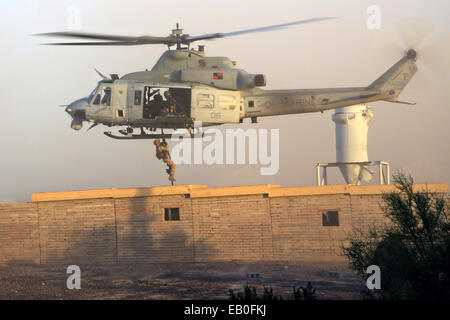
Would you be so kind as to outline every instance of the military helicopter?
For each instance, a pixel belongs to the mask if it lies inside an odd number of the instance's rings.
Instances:
[[[119,130],[120,135],[112,134],[109,130],[103,133],[109,137],[117,139],[161,139],[170,138],[171,134],[165,134],[163,130],[185,128],[192,134],[195,121],[201,121],[203,126],[212,126],[224,124],[240,124],[246,118],[251,118],[251,123],[256,123],[258,117],[325,111],[330,109],[381,100],[398,103],[411,103],[398,101],[398,96],[413,76],[417,70],[416,61],[417,55],[415,50],[409,49],[401,59],[371,84],[365,87],[280,90],[265,90],[260,88],[266,86],[266,76],[262,74],[251,74],[235,67],[235,63],[226,57],[207,57],[201,44],[196,51],[190,47],[193,42],[201,40],[208,40],[255,32],[269,31],[296,25],[333,19],[329,17],[322,17],[275,25],[226,33],[216,33],[193,36],[184,34],[177,24],[170,35],[165,37],[143,36],[138,37],[72,32],[61,32],[38,34],[43,36],[78,38],[102,41],[87,42],[46,43],[50,45],[79,46],[128,46],[154,44],[161,44],[169,46],[150,71],[133,72],[120,77],[116,73],[108,77],[96,70],[102,78],[88,96],[70,103],[65,110],[72,118],[71,129],[80,130],[85,122],[91,123],[90,129],[99,124],[109,126],[126,126],[126,130]],[[141,128],[140,134],[132,134],[135,128]],[[154,133],[158,129],[162,130],[160,134]],[[167,99],[162,98],[162,92]]]

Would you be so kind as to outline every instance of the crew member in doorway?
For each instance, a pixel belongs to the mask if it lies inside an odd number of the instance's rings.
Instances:
[[[167,106],[167,111],[169,114],[173,114],[175,112],[176,106],[176,101],[173,97],[169,90],[168,89],[165,93],[164,91],[164,97],[166,98]]]
[[[162,96],[158,93],[157,92],[154,96],[154,97],[150,104],[150,118],[155,119],[155,117],[161,115],[161,113],[163,106],[163,100]]]

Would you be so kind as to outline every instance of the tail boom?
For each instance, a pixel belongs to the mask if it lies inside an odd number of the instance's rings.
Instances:
[[[367,87],[343,88],[319,89],[277,90],[265,90],[257,89],[250,90],[244,95],[245,117],[254,117],[271,116],[287,114],[305,113],[323,111],[347,106],[361,104],[376,101],[386,101],[400,103],[406,103],[398,100],[398,97],[417,71],[417,67],[415,63],[417,55],[415,51],[411,49],[408,53],[377,79]]]

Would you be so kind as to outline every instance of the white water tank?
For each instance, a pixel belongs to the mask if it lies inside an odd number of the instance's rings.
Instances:
[[[373,115],[368,106],[364,105],[356,105],[348,107],[337,108],[331,118],[335,122],[336,138],[336,163],[340,163],[339,168],[345,180],[349,184],[359,184],[362,182],[368,182],[372,179],[373,171],[367,168],[364,164],[360,164],[360,162],[367,162],[368,158],[367,144],[368,124]],[[359,162],[354,164],[351,162]]]

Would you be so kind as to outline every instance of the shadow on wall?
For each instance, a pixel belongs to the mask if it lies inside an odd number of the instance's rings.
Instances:
[[[192,221],[190,210],[180,211],[181,220],[165,221],[164,216],[164,209],[161,205],[162,201],[149,198],[133,198],[128,199],[110,200],[103,212],[99,211],[89,215],[83,214],[69,214],[69,210],[76,210],[75,205],[65,209],[60,208],[52,213],[60,215],[58,220],[54,225],[49,226],[50,230],[41,233],[40,245],[41,265],[90,265],[137,264],[195,262],[195,253]],[[202,258],[215,255],[216,251],[211,245],[198,241],[195,245],[202,248]],[[9,260],[8,265],[36,264],[31,261],[23,261],[19,259]],[[102,220],[98,217],[107,217]]]

